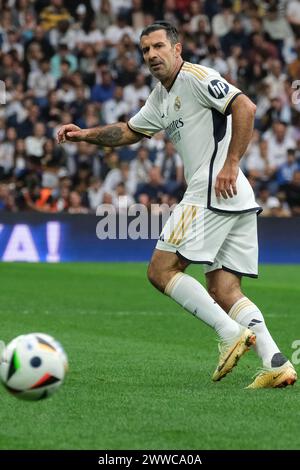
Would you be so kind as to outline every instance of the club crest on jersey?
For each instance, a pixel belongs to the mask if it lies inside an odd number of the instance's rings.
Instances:
[[[229,85],[224,82],[220,80],[215,79],[210,82],[208,86],[208,90],[211,96],[217,99],[219,99],[224,98],[227,94],[229,90]]]
[[[174,104],[174,109],[175,111],[179,111],[181,107],[181,101],[178,95],[175,99]]]

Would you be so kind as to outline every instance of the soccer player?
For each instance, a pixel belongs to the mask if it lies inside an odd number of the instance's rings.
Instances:
[[[231,371],[245,351],[253,344],[263,363],[263,369],[248,388],[283,387],[294,383],[297,378],[296,371],[272,339],[259,308],[244,295],[241,289],[241,276],[257,277],[257,213],[260,209],[255,200],[251,186],[239,167],[239,161],[246,149],[251,138],[256,107],[241,91],[227,82],[215,70],[183,61],[177,31],[170,23],[160,21],[146,27],[141,34],[140,43],[145,62],[158,82],[142,109],[126,123],[120,123],[89,129],[81,129],[73,124],[64,125],[59,129],[57,137],[59,143],[84,141],[95,144],[114,147],[136,143],[146,136],[150,137],[164,129],[183,159],[187,189],[183,199],[175,209],[164,227],[148,268],[149,281],[159,290],[169,296],[187,310],[213,328],[220,337],[221,343],[219,362],[211,379],[218,381]],[[197,280],[184,272],[189,263],[204,263],[208,292]]]

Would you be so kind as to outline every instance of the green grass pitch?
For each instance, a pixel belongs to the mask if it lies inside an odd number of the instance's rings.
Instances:
[[[26,402],[9,395],[4,388],[0,389],[1,404],[0,449],[229,449],[300,449],[300,394],[299,384],[285,389],[245,390],[260,363],[253,352],[248,352],[232,373],[219,383],[212,383],[210,379],[218,358],[216,337],[211,329],[184,311],[171,300],[155,291],[146,281],[146,264],[1,264],[0,337],[7,342],[19,334],[39,331],[53,335],[63,344],[69,356],[70,370],[65,383],[53,397],[37,402]],[[293,341],[300,339],[299,290],[300,266],[262,266],[260,280],[244,279],[244,292],[262,308],[270,329],[283,351],[291,358]],[[201,267],[191,267],[189,272],[203,280]]]

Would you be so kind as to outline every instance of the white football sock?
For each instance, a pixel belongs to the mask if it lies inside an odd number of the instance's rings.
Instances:
[[[256,305],[250,301],[247,297],[243,297],[236,302],[231,308],[228,314],[233,319],[242,325],[252,330],[256,335],[256,345],[254,349],[258,355],[262,360],[264,367],[273,367],[283,365],[279,362],[285,362],[286,358],[281,354],[279,349],[268,330],[265,323],[263,315]]]
[[[165,289],[165,294],[168,295],[187,310],[213,328],[221,338],[223,340],[230,341],[240,333],[241,329],[240,325],[229,317],[223,309],[216,303],[214,301],[203,286],[194,278],[184,273],[177,273],[169,282]]]

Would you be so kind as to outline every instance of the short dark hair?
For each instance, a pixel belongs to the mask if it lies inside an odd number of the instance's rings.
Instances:
[[[154,23],[146,27],[142,32],[140,36],[140,39],[144,36],[149,34],[155,31],[161,30],[165,30],[166,34],[172,45],[179,43],[178,32],[175,26],[173,26],[170,22],[164,21],[155,21]]]

